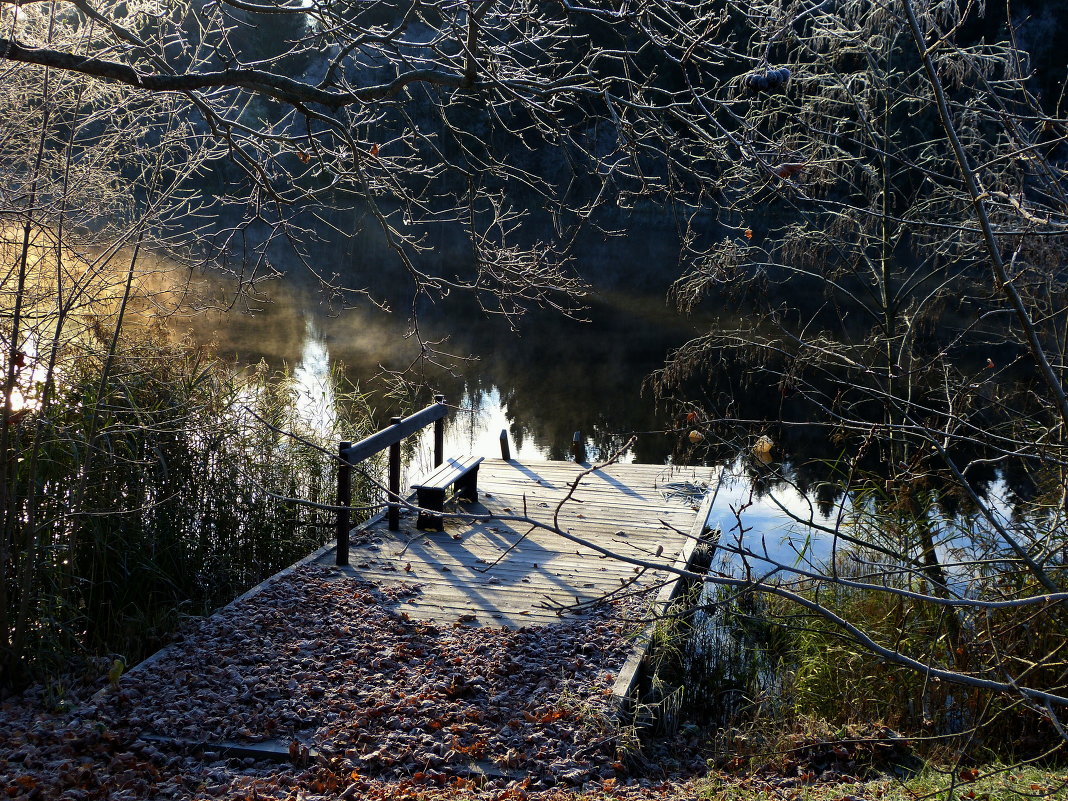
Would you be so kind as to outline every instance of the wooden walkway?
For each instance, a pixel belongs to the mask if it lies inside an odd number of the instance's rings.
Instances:
[[[480,465],[478,503],[464,505],[462,512],[493,517],[475,522],[446,518],[444,533],[417,531],[414,513],[403,510],[400,531],[390,532],[382,519],[352,532],[349,566],[338,570],[384,585],[410,584],[413,592],[397,605],[412,618],[442,623],[463,622],[512,627],[555,623],[564,616],[582,612],[580,606],[637,579],[643,587],[665,582],[668,575],[604,556],[598,549],[666,566],[675,562],[691,537],[699,533],[704,520],[696,520],[702,497],[691,490],[710,484],[716,474],[715,469],[631,464],[613,465],[585,476],[569,500],[561,505],[573,482],[588,467],[570,462],[521,462],[489,458]],[[558,527],[583,543],[523,523],[496,518],[516,514],[551,524],[557,514]],[[317,563],[334,566],[337,551],[333,548],[318,554]]]
[[[678,468],[648,465],[616,465],[585,475],[568,502],[560,504],[586,466],[568,462],[521,462],[490,459],[481,463],[477,504],[465,504],[464,513],[490,516],[480,521],[446,517],[444,533],[427,533],[415,529],[415,513],[403,513],[400,531],[390,532],[385,519],[376,519],[350,532],[349,567],[336,567],[336,545],[323,548],[244,594],[229,606],[251,599],[278,579],[308,564],[327,565],[334,576],[351,575],[382,585],[381,601],[395,598],[395,610],[415,620],[515,628],[560,622],[574,616],[574,604],[595,600],[614,590],[634,591],[634,584],[655,589],[656,602],[663,605],[678,586],[666,571],[650,569],[637,574],[632,564],[605,556],[603,550],[665,566],[686,566],[703,528],[713,494],[700,491],[719,479],[715,468]],[[208,748],[217,755],[285,760],[292,757],[292,737],[252,741],[219,738],[176,739],[168,730],[181,728],[178,720],[169,721],[146,695],[143,713],[156,721],[142,737],[192,748]],[[637,685],[650,639],[648,628],[634,643],[625,662],[616,671],[612,691],[617,709],[629,711],[633,688]],[[182,643],[167,647],[133,668],[137,672],[160,668],[151,685],[183,700],[186,678],[166,666],[181,659]],[[551,522],[586,545],[555,533],[498,518],[516,514]],[[476,763],[471,770],[495,776],[510,775],[495,763]],[[111,691],[105,688],[96,698],[106,704]],[[232,687],[233,694],[248,693],[244,684]],[[248,675],[248,660],[241,662],[240,675]],[[292,644],[301,653],[307,643]]]

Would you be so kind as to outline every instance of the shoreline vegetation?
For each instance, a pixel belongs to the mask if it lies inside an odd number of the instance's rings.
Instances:
[[[79,276],[91,304],[65,307],[65,254],[34,247],[27,274],[34,289],[21,293],[22,343],[4,429],[6,468],[3,473],[4,547],[0,552],[5,581],[0,612],[5,638],[0,657],[0,685],[6,694],[31,680],[47,683],[99,658],[133,664],[161,647],[186,617],[206,614],[315,549],[333,536],[330,515],[308,504],[332,504],[335,485],[332,454],[339,439],[367,429],[371,415],[362,395],[346,382],[339,366],[327,374],[316,398],[301,398],[292,367],[242,366],[214,357],[208,349],[170,332],[176,288],[158,289],[167,277],[137,264],[127,285],[110,268]],[[366,505],[367,481],[356,481],[356,506]]]

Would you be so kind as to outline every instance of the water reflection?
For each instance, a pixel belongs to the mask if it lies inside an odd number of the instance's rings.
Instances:
[[[789,482],[780,482],[766,492],[756,492],[750,473],[740,461],[722,470],[706,525],[721,532],[721,544],[743,548],[768,557],[764,570],[771,569],[771,563],[796,564],[803,560],[814,565],[823,565],[831,555],[832,538],[823,536],[812,524],[830,528],[839,516],[845,514],[844,497],[835,508],[821,509],[806,495]]]
[[[717,570],[727,575],[773,575],[787,583],[806,573],[825,576],[838,571],[850,572],[849,560],[872,558],[885,568],[904,571],[907,562],[918,566],[923,559],[922,547],[906,517],[894,514],[894,506],[882,494],[856,489],[846,492],[840,486],[825,480],[818,483],[796,481],[798,468],[787,464],[777,465],[755,479],[753,464],[746,455],[721,469],[705,527],[720,531]],[[961,599],[973,595],[972,583],[982,578],[976,571],[985,559],[1009,557],[1011,549],[992,534],[984,516],[976,511],[949,510],[934,502],[920,516],[932,538],[935,556],[944,573],[946,589]],[[1031,520],[1013,512],[1012,493],[1007,483],[1000,478],[981,487],[987,514],[1026,540]]]
[[[312,320],[308,318],[306,322],[305,335],[300,361],[293,373],[296,394],[295,401],[298,419],[322,434],[336,430],[337,416],[330,358],[326,342]]]
[[[419,329],[424,341],[449,354],[420,359],[421,347],[401,315],[387,313],[370,304],[340,311],[325,309],[317,293],[274,281],[259,302],[242,307],[208,309],[188,321],[195,340],[212,344],[219,354],[252,365],[264,359],[272,368],[292,367],[300,393],[301,417],[320,415],[324,428],[329,428],[329,372],[336,367],[369,398],[378,426],[429,403],[434,393],[442,393],[456,410],[447,420],[447,451],[499,456],[501,431],[507,431],[513,458],[524,460],[567,459],[574,431],[586,434],[591,460],[616,451],[637,431],[638,442],[625,458],[646,463],[664,463],[674,450],[675,438],[661,433],[665,426],[651,397],[641,391],[644,378],[662,364],[666,353],[692,335],[692,327],[668,311],[661,296],[598,296],[590,307],[588,322],[535,313],[515,332],[500,318],[485,317],[455,299],[419,310]],[[222,279],[202,278],[200,296],[222,298],[227,286]],[[407,383],[399,385],[386,379],[401,371]]]
[[[511,457],[520,461],[536,461],[546,459],[546,448],[540,448],[528,438],[518,443],[508,433],[513,425],[513,416],[498,387],[494,386],[486,390],[467,391],[460,399],[447,427],[444,446],[446,453],[467,453],[484,456],[496,456],[500,454],[500,436],[503,431],[508,437]],[[417,451],[421,458],[419,470],[429,470],[433,448],[432,431],[426,428],[422,433]]]

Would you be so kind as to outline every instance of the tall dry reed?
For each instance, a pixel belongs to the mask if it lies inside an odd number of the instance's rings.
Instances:
[[[0,654],[5,687],[67,670],[82,657],[116,653],[132,663],[158,648],[185,615],[202,614],[301,557],[333,536],[331,513],[298,502],[332,504],[335,488],[333,453],[337,440],[358,438],[370,420],[360,396],[335,373],[332,394],[345,415],[330,416],[332,431],[299,419],[292,377],[265,367],[244,371],[215,359],[187,343],[173,344],[162,329],[141,328],[110,350],[106,328],[77,345],[70,344],[48,408],[26,406],[8,421],[12,446],[8,474],[6,526],[9,543],[3,568],[8,585],[3,612],[10,646]],[[357,505],[372,489],[358,481],[355,491]],[[107,363],[110,379],[100,383]]]

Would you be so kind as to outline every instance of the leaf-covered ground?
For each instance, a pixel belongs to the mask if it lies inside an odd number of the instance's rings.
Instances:
[[[271,740],[318,752],[351,772],[384,777],[426,776],[531,775],[539,788],[613,778],[625,768],[612,716],[611,687],[630,647],[625,624],[607,608],[588,618],[517,630],[456,624],[442,627],[411,619],[403,612],[405,595],[418,590],[383,588],[320,567],[306,567],[204,621],[163,657],[123,678],[119,689],[101,698],[97,714],[111,729],[142,730],[198,742],[228,740],[249,743]]]
[[[688,798],[877,799],[907,797],[899,780],[863,781],[855,774],[877,772],[879,755],[900,752],[900,742],[877,735],[870,743],[813,743],[797,748],[773,770],[750,771],[742,760],[718,760],[724,769],[708,771],[709,736],[691,725],[669,738],[643,742],[613,722],[610,687],[631,643],[619,609],[607,608],[588,619],[517,630],[459,625],[440,627],[408,619],[402,611],[405,590],[380,588],[319,568],[305,568],[194,626],[164,657],[109,684],[106,676],[69,687],[63,698],[37,687],[0,705],[0,785],[4,797],[34,799],[384,799],[469,797],[483,799]],[[210,746],[198,750],[151,738],[160,736],[198,742],[275,742],[290,745],[296,760],[286,763],[229,757]],[[981,797],[979,773],[958,778],[963,801]],[[1055,779],[1021,780],[1032,796],[1057,791]]]
[[[607,607],[587,618],[518,630],[464,625],[436,626],[409,618],[402,610],[411,588],[381,588],[321,567],[304,567],[194,626],[161,657],[109,684],[106,677],[62,701],[69,711],[40,711],[56,701],[37,689],[5,704],[0,722],[0,778],[9,797],[98,798],[285,797],[297,787],[304,793],[374,795],[375,789],[404,786],[491,792],[635,784],[701,769],[704,763],[696,738],[662,753],[655,764],[634,749],[614,721],[610,688],[632,644],[618,610]],[[249,757],[231,760],[211,744],[224,742],[288,744],[298,764],[286,766]],[[195,750],[157,739],[162,737],[209,746]]]
[[[966,801],[990,801],[1064,797],[1064,776],[1046,771],[995,769],[929,775],[907,782],[886,778],[868,781],[838,779],[832,782],[762,773],[713,771],[696,777],[653,778],[639,775],[587,782],[582,788],[560,787],[536,790],[527,778],[486,785],[461,776],[419,774],[391,779],[369,777],[329,760],[302,766],[219,759],[156,746],[138,738],[134,731],[111,731],[72,712],[41,712],[39,694],[32,693],[18,701],[0,705],[0,786],[8,799],[112,799],[231,799],[235,801],[328,801],[344,799],[435,801],[466,798],[482,801],[596,801],[600,799],[689,801],[693,799],[795,801],[915,801],[926,798]]]

